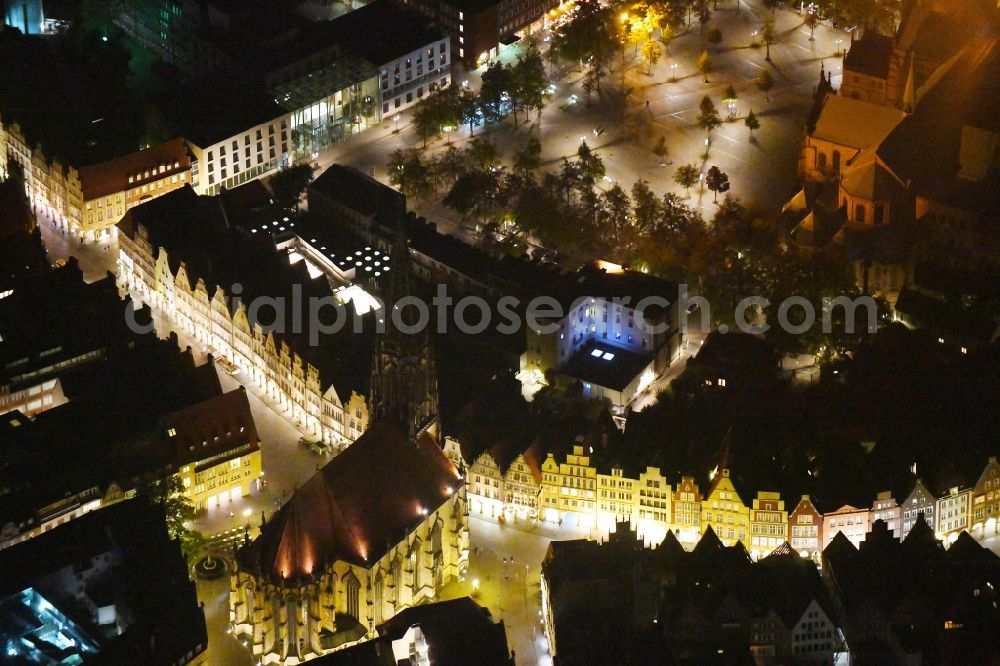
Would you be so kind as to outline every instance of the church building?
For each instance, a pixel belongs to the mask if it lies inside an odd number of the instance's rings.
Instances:
[[[308,480],[262,527],[260,535],[239,549],[231,581],[230,617],[237,636],[248,638],[259,663],[296,664],[375,636],[376,628],[401,610],[436,598],[444,585],[463,576],[468,564],[467,498],[462,476],[434,438],[437,410],[436,368],[427,332],[404,334],[400,316],[391,316],[393,305],[411,294],[407,246],[401,234],[395,251],[398,267],[383,290],[385,330],[377,335],[369,395],[373,423],[356,441]]]

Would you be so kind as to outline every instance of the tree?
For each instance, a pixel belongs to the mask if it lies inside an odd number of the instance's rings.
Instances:
[[[436,165],[441,175],[449,179],[453,185],[461,175],[467,171],[467,156],[454,145],[448,145],[444,153],[441,154],[436,161]]]
[[[482,76],[482,84],[479,91],[479,102],[487,122],[497,122],[503,117],[505,94],[509,99],[511,96],[513,79],[512,72],[510,68],[497,62],[492,62]],[[518,123],[515,110],[514,120],[515,128]]]
[[[470,162],[477,168],[484,171],[496,166],[499,161],[499,154],[496,144],[485,138],[475,138],[470,141],[467,150]]]
[[[765,93],[766,99],[769,103],[769,92],[774,87],[775,83],[773,76],[769,69],[762,69],[759,74],[756,81],[756,85],[758,89]]]
[[[576,5],[576,10],[572,18],[557,29],[550,42],[550,53],[557,59],[589,66],[587,81],[591,81],[590,85],[600,93],[600,80],[606,75],[608,63],[621,44],[622,34],[621,22],[615,14],[615,9],[610,6],[604,6],[597,0],[580,0]]]
[[[658,63],[662,55],[662,50],[659,44],[655,41],[649,40],[642,46],[642,54],[648,64],[647,75],[651,75],[652,67]]]
[[[515,152],[514,159],[514,168],[515,172],[522,176],[527,177],[533,175],[541,165],[541,154],[542,148],[538,138],[532,136],[521,149]]]
[[[762,39],[764,40],[766,47],[766,61],[770,62],[771,59],[770,54],[770,45],[775,41],[775,23],[773,18],[768,17],[765,21],[762,31]]]
[[[698,125],[709,134],[722,123],[721,119],[715,106],[710,97],[704,96],[700,103],[700,112],[697,118]]]
[[[772,18],[774,15],[775,11],[778,6],[780,6],[783,0],[763,0],[764,5],[771,10]]]
[[[636,231],[640,236],[649,235],[655,228],[662,213],[662,204],[645,180],[640,179],[633,184],[631,195]]]
[[[719,192],[723,193],[729,190],[730,185],[728,175],[720,170],[718,167],[713,165],[706,174],[705,180],[706,186],[714,193],[713,202],[717,203],[717,198]]]
[[[440,133],[441,123],[441,114],[436,95],[430,95],[418,101],[413,113],[413,124],[417,132],[423,143],[423,147],[427,148],[427,140],[432,136],[436,136]]]
[[[669,154],[669,148],[664,135],[660,135],[658,140],[653,149],[653,153],[663,162]]]
[[[432,166],[424,161],[419,150],[413,149],[406,150],[398,149],[392,153],[388,167],[389,178],[390,184],[398,188],[404,195],[422,197],[433,191],[434,186]]]
[[[809,40],[814,42],[814,31],[819,22],[818,16],[810,9],[806,14],[805,20],[805,24],[810,30],[810,36]]]
[[[460,117],[464,123],[468,124],[470,137],[474,137],[474,126],[481,123],[482,112],[479,98],[468,86],[461,86],[456,97],[456,104],[458,111]]]
[[[698,15],[698,19],[700,26],[700,34],[704,34],[706,27],[710,20],[711,16],[710,11],[705,0],[695,0],[695,10]]]
[[[726,107],[728,117],[731,121],[735,117],[736,111],[736,105],[738,100],[738,96],[733,85],[728,85],[723,94],[723,102]]]
[[[748,114],[744,121],[744,123],[749,130],[750,134],[750,139],[752,143],[754,140],[754,131],[760,128],[760,123],[756,115],[751,109]]]
[[[577,155],[580,172],[584,181],[589,183],[591,187],[606,175],[606,170],[602,159],[595,153],[590,148],[584,140],[578,149]]]
[[[207,539],[199,532],[188,528],[187,524],[195,518],[195,509],[193,504],[185,493],[179,477],[172,474],[149,481],[145,484],[140,493],[146,497],[150,505],[161,508],[165,512],[167,530],[170,537],[179,541],[183,555],[190,563],[198,554]]]
[[[461,175],[442,202],[446,205],[464,216],[471,216],[482,221],[488,220],[494,216],[500,204],[499,197],[501,190],[501,171],[491,171],[473,170]]]
[[[513,84],[517,92],[515,98],[528,110],[537,110],[539,122],[544,104],[548,83],[542,58],[536,46],[532,45],[520,56],[512,71]]]
[[[313,178],[315,167],[311,164],[297,164],[281,170],[271,177],[269,183],[276,203],[283,208],[297,210],[304,192]]]
[[[722,43],[723,37],[721,31],[717,28],[711,28],[706,34],[706,41],[712,46],[717,46]]]
[[[699,181],[700,173],[698,167],[694,164],[686,164],[678,167],[675,172],[674,177],[674,182],[684,188],[688,197],[691,188],[695,186]]]
[[[698,58],[696,62],[696,69],[703,75],[705,84],[709,82],[708,75],[712,72],[713,64],[707,50],[706,49]]]

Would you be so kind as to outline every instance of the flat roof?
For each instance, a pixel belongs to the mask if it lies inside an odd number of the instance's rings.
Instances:
[[[358,55],[373,65],[379,67],[423,47],[448,39],[446,33],[423,14],[397,4],[392,0],[377,0],[330,21],[330,27],[344,52]]]
[[[640,352],[612,344],[605,340],[591,338],[557,370],[561,374],[617,391],[623,391],[653,360],[653,354]]]

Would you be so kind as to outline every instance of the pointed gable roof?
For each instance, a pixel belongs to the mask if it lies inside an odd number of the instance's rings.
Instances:
[[[240,550],[237,557],[243,569],[283,579],[310,579],[323,563],[341,560],[366,567],[374,563],[425,519],[424,509],[428,514],[443,505],[462,483],[460,474],[433,439],[425,434],[411,445],[398,425],[383,422],[374,424],[353,444],[311,477],[263,527],[260,535],[248,546]]]

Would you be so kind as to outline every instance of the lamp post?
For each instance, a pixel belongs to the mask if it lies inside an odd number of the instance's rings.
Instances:
[[[753,30],[752,33],[752,46],[756,47],[758,45],[757,42],[758,30]]]
[[[672,63],[670,66],[672,74],[672,81],[676,83],[676,71],[678,66],[676,63]]]
[[[399,129],[398,124],[401,118],[400,114],[396,114],[393,118],[395,125],[394,133],[398,133]]]
[[[837,48],[837,52],[838,58],[841,54],[841,47],[843,40],[841,39],[837,39],[836,42]]]

